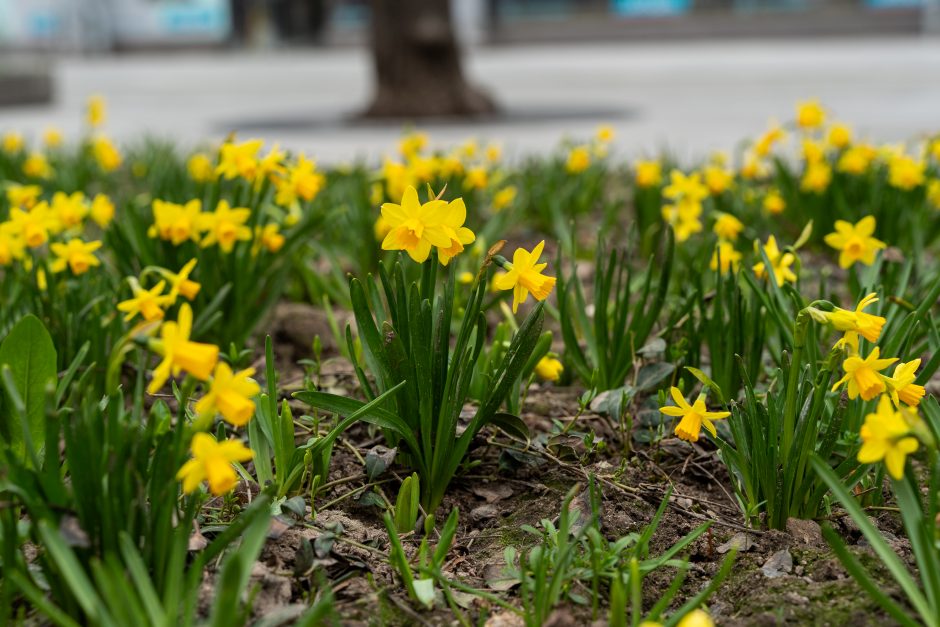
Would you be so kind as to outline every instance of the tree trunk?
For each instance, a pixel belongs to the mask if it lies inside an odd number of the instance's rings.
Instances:
[[[371,30],[376,89],[374,100],[363,115],[375,118],[406,118],[480,115],[494,113],[497,108],[489,96],[466,82],[451,17],[450,0],[371,0]]]

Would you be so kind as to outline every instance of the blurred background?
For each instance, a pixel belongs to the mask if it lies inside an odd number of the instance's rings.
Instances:
[[[195,145],[235,132],[242,138],[259,136],[332,163],[360,157],[373,159],[392,149],[403,128],[416,124],[430,132],[434,144],[450,144],[471,136],[500,141],[509,157],[552,147],[564,136],[584,137],[605,123],[616,131],[616,150],[631,156],[668,149],[680,156],[701,156],[714,149],[730,150],[741,140],[765,129],[769,119],[789,119],[797,100],[815,98],[873,140],[898,142],[940,128],[940,0],[399,0],[0,0],[0,132],[15,129],[37,138],[50,125],[72,135],[81,131],[84,101],[99,94],[109,103],[108,133],[121,142],[152,135]]]

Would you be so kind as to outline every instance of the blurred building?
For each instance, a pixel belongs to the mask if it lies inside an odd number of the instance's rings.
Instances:
[[[459,34],[466,43],[493,43],[625,40],[738,36],[747,37],[934,32],[940,31],[940,0],[451,0]],[[258,47],[311,43],[338,45],[359,43],[365,39],[369,0],[0,0],[0,47],[7,49],[102,51],[162,47],[217,46],[231,44]]]

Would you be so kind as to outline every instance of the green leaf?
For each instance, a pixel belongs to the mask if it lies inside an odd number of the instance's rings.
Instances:
[[[430,578],[426,578],[424,579],[417,579],[412,583],[412,588],[416,598],[429,609],[433,607],[435,597],[434,584],[434,580]]]
[[[508,413],[498,412],[490,419],[490,423],[503,431],[509,435],[516,438],[527,441],[529,440],[529,431],[527,426],[523,420],[517,416]]]
[[[687,366],[685,369],[689,372],[704,385],[714,392],[719,403],[724,403],[724,397],[721,389],[711,378],[698,368]]]
[[[45,410],[47,399],[47,390],[54,386],[57,374],[56,366],[57,354],[50,335],[40,320],[32,315],[27,315],[16,324],[0,345],[0,367],[5,365],[9,367],[13,384],[22,402],[23,415],[19,416],[10,398],[5,398],[4,406],[0,414],[0,433],[10,444],[15,453],[27,459],[32,455],[39,456],[45,432]],[[27,456],[27,441],[32,448]]]
[[[667,362],[654,362],[643,365],[638,372],[635,386],[637,391],[650,391],[656,389],[660,384],[675,371],[675,365]]]

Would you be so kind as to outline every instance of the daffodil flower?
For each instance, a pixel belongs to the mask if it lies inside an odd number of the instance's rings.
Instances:
[[[452,247],[453,241],[444,225],[445,221],[449,223],[456,221],[445,214],[449,211],[459,211],[462,206],[436,199],[422,204],[414,187],[408,186],[404,192],[401,204],[384,203],[381,208],[382,215],[390,229],[382,243],[382,250],[404,250],[416,263],[423,263],[430,254],[432,247],[447,249]]]
[[[547,263],[537,263],[545,245],[544,239],[529,252],[519,247],[515,250],[512,263],[501,264],[508,271],[494,278],[494,287],[499,290],[513,290],[513,302],[512,309],[515,314],[519,304],[525,302],[530,292],[536,300],[542,301],[546,299],[553,289],[557,278],[542,275],[543,270],[547,267]]]
[[[150,339],[150,348],[164,358],[152,374],[152,380],[148,388],[149,394],[155,394],[161,389],[171,375],[178,376],[183,370],[203,381],[208,380],[218,360],[219,348],[214,345],[189,341],[192,325],[192,309],[185,302],[180,308],[177,322],[165,322],[161,327],[161,339]]]
[[[836,307],[833,311],[829,312],[814,310],[820,317],[837,330],[857,333],[871,342],[876,342],[879,338],[886,319],[883,317],[863,312],[867,306],[878,301],[876,293],[870,293],[861,300],[854,311],[850,311]]]
[[[251,210],[243,207],[232,208],[227,200],[220,200],[214,212],[202,214],[200,226],[205,235],[200,243],[201,247],[206,248],[216,243],[223,252],[228,253],[232,251],[237,241],[249,241],[252,237],[252,231],[246,224],[251,215]]]
[[[678,388],[674,386],[670,390],[671,396],[677,406],[665,406],[660,408],[660,412],[669,416],[682,418],[675,430],[676,436],[683,440],[695,443],[699,438],[703,426],[714,438],[718,433],[712,421],[727,418],[731,413],[726,411],[715,412],[707,410],[704,400],[700,396],[691,406],[685,399]]]
[[[910,427],[900,412],[896,411],[887,397],[882,395],[876,411],[867,415],[860,431],[861,438],[863,443],[857,455],[858,462],[865,464],[876,463],[883,460],[890,476],[897,480],[903,479],[906,456],[918,450],[918,440],[910,435]]]
[[[781,253],[778,247],[775,237],[772,234],[768,239],[767,243],[763,246],[763,250],[771,264],[774,278],[778,286],[783,286],[785,282],[796,282],[797,276],[790,268],[796,260],[796,256],[792,252]],[[757,278],[761,279],[766,275],[764,262],[762,261],[753,266],[753,270]]]
[[[243,462],[251,460],[254,454],[238,440],[232,439],[219,443],[210,434],[199,432],[194,435],[191,444],[192,458],[181,467],[176,476],[182,483],[183,492],[187,494],[194,492],[203,481],[207,481],[211,493],[216,496],[227,493],[237,484],[238,476],[232,464],[236,462]]]
[[[63,272],[68,266],[73,275],[77,276],[86,272],[90,267],[99,266],[101,261],[92,253],[103,245],[101,241],[85,242],[75,237],[64,244],[60,243],[51,243],[50,250],[57,258],[51,263],[50,268],[53,273]]]
[[[196,403],[195,410],[200,416],[219,414],[228,422],[237,427],[245,425],[253,416],[255,412],[255,402],[251,399],[260,392],[260,387],[251,377],[255,374],[255,370],[250,368],[235,372],[225,362],[218,362],[208,392]]]
[[[846,221],[838,220],[834,224],[836,231],[825,236],[824,240],[831,247],[840,251],[839,264],[841,268],[848,268],[858,261],[868,266],[874,262],[877,251],[886,247],[885,243],[871,236],[875,232],[876,222],[874,216],[866,216],[854,225]]]
[[[541,378],[548,381],[557,382],[564,370],[562,362],[556,358],[548,356],[544,356],[538,361],[535,367],[535,373]]]
[[[848,356],[843,363],[844,377],[835,383],[832,388],[833,392],[846,383],[848,395],[851,400],[861,396],[864,401],[871,400],[886,391],[886,377],[879,372],[896,362],[897,358],[880,359],[880,349],[876,346],[869,356],[864,359],[856,355]]]
[[[163,290],[166,285],[166,281],[161,281],[149,290],[142,288],[135,277],[130,277],[128,281],[132,289],[133,297],[118,303],[117,309],[125,314],[124,321],[130,321],[139,313],[147,323],[164,318],[164,308],[175,301],[175,296],[163,294]]]
[[[892,377],[887,379],[890,396],[896,405],[902,402],[911,407],[916,407],[925,395],[925,387],[915,384],[917,370],[921,363],[921,359],[916,359],[909,362],[897,364]]]

